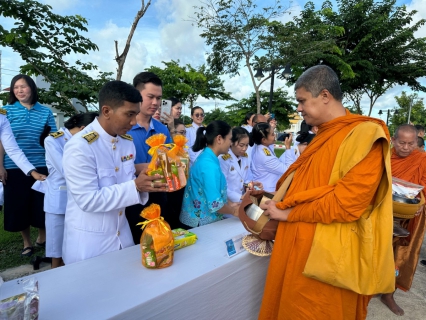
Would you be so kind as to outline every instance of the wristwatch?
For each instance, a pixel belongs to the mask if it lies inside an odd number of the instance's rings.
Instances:
[[[37,171],[36,172],[38,171],[35,169],[30,170],[27,174],[27,176],[30,176],[33,171]]]

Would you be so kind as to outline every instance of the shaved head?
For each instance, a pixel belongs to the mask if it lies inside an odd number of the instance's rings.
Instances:
[[[403,124],[405,125],[401,125],[398,127],[397,128],[394,134],[394,138],[397,139],[400,134],[400,132],[404,132],[411,133],[415,134],[415,136],[418,136],[418,130],[413,125],[407,124]]]
[[[417,134],[418,134],[417,130],[414,126],[407,124],[399,126],[396,130],[392,141],[396,154],[400,157],[404,158],[410,155],[417,147]]]

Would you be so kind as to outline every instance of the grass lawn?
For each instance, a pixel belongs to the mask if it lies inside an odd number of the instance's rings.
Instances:
[[[19,232],[8,232],[4,230],[4,219],[3,210],[0,213],[0,272],[6,269],[26,264],[30,264],[31,257],[21,257],[20,254],[23,248],[23,243],[21,235]],[[31,238],[33,243],[35,243],[37,236],[39,230],[35,228],[31,228]],[[35,251],[33,255],[44,256],[45,255],[44,248],[39,248],[35,247]]]
[[[274,149],[276,157],[278,157],[278,158],[284,153],[285,149],[283,148],[276,148]]]

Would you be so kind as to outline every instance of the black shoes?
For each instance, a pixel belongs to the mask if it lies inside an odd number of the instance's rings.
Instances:
[[[421,265],[426,266],[426,260],[421,260],[420,263]]]

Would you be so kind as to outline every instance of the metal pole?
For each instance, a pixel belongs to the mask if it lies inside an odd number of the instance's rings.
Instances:
[[[386,125],[388,126],[389,119],[390,115],[390,111],[388,108],[387,112],[387,116]]]
[[[268,112],[271,113],[272,111],[272,104],[273,96],[274,78],[275,70],[274,66],[271,66],[271,78],[270,93],[268,109]]]
[[[410,124],[411,111],[413,103],[413,99],[415,98],[412,98],[411,101],[409,108],[409,111],[407,124]]]

